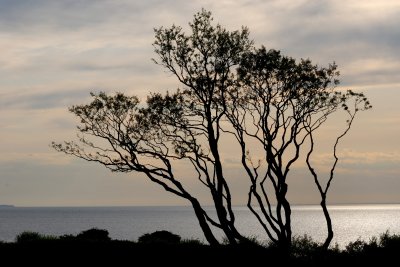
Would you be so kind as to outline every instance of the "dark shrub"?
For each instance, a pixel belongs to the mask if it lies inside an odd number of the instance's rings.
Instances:
[[[71,234],[64,234],[66,235],[59,236],[59,240],[66,241],[72,241],[77,239],[77,237]]]
[[[298,257],[305,257],[321,251],[321,244],[320,244],[316,242],[310,237],[306,235],[302,236],[297,236],[293,237],[292,241],[292,245],[291,252],[293,256]]]
[[[379,243],[380,247],[384,248],[393,249],[400,249],[400,235],[394,234],[390,235],[388,231],[381,235],[379,239]]]
[[[346,247],[346,252],[350,254],[367,254],[376,251],[379,246],[378,247],[378,242],[376,237],[372,237],[368,242],[361,240],[360,238],[353,242],[350,242]]]
[[[164,231],[158,231],[151,233],[145,234],[139,237],[138,241],[139,243],[152,244],[176,244],[180,243],[181,239],[181,237],[168,231],[162,230]]]
[[[94,228],[87,230],[83,231],[79,234],[77,236],[78,239],[90,241],[110,241],[111,239],[107,230],[101,229]]]
[[[21,233],[16,236],[16,242],[19,243],[30,242],[42,240],[44,237],[38,233],[36,232],[26,231]]]
[[[359,239],[355,240],[357,241],[351,242],[347,245],[346,245],[345,249],[348,253],[353,254],[358,254],[363,252],[365,248],[368,244],[364,241],[359,238]]]
[[[198,239],[184,239],[183,241],[182,239],[180,243],[187,245],[202,246],[204,246],[204,243]]]

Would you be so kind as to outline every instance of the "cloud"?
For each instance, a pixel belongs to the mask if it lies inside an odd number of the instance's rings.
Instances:
[[[285,54],[297,57],[309,58],[322,65],[326,65],[330,62],[336,61],[341,69],[347,84],[353,84],[359,82],[360,77],[364,77],[364,83],[389,83],[395,81],[400,81],[399,75],[394,71],[386,72],[388,65],[398,64],[399,60],[398,48],[400,44],[400,34],[399,23],[400,5],[394,1],[390,1],[383,4],[376,1],[368,1],[368,5],[363,1],[350,2],[328,1],[296,1],[296,3],[288,6],[284,4],[265,10],[265,14],[273,15],[265,20],[266,28],[276,28],[268,34],[262,27],[255,30],[264,32],[263,38],[257,33],[259,39],[269,47],[270,42],[274,48],[283,50]],[[357,62],[370,59],[376,61],[381,61],[379,67],[371,72],[370,65],[357,64],[357,69],[351,67]]]
[[[222,0],[190,1],[178,0],[120,1],[42,0],[29,1],[0,0],[0,128],[1,152],[0,163],[8,164],[12,161],[33,162],[32,176],[41,176],[46,164],[59,167],[70,161],[63,155],[55,156],[48,144],[53,140],[68,140],[74,137],[76,121],[67,110],[68,106],[90,102],[89,91],[122,92],[139,95],[143,100],[150,91],[161,91],[172,90],[180,86],[171,74],[150,61],[155,55],[151,44],[154,40],[153,27],[180,25],[186,30],[195,13],[203,7],[213,12],[215,23],[219,23],[231,30],[236,30],[243,25],[248,26],[257,46],[264,45],[268,48],[280,49],[284,54],[298,58],[309,58],[322,66],[336,60],[342,75],[343,86],[359,90],[366,88],[375,109],[360,117],[351,133],[342,144],[340,165],[341,170],[367,170],[372,173],[391,173],[391,178],[398,169],[400,148],[397,141],[399,131],[399,107],[397,103],[400,85],[400,56],[398,49],[400,42],[400,3],[395,0],[382,1],[286,0]],[[240,177],[237,149],[228,142],[222,144],[227,148],[223,155],[230,177]],[[314,157],[319,166],[327,168],[333,155],[323,153]],[[330,128],[320,135],[328,136]],[[331,145],[322,140],[322,147]],[[81,175],[90,175],[89,171]]]
[[[6,164],[10,165],[15,164],[21,164],[21,158],[26,162],[31,162],[29,163],[35,164],[42,167],[47,167],[50,165],[59,165],[64,166],[71,165],[75,160],[60,153],[56,152],[37,152],[28,154],[24,153],[12,153],[4,153],[0,154],[0,160],[1,164]]]
[[[388,58],[384,57],[372,57],[368,58],[361,58],[348,63],[343,72],[350,74],[344,77],[345,84],[351,83],[359,85],[384,84],[392,82],[400,82],[400,74],[398,70],[400,69],[400,61],[397,59],[392,57]]]
[[[69,90],[67,91],[61,91],[42,93],[18,94],[9,94],[5,95],[0,99],[0,103],[1,109],[8,109],[12,108],[25,109],[51,109],[61,107],[68,107],[72,103],[78,103],[83,99],[87,99],[89,95],[87,90],[77,90],[73,91]]]
[[[110,19],[120,16],[129,11],[125,8],[126,4],[115,4],[111,1],[101,0],[95,2],[87,1],[70,0],[62,1],[38,0],[36,1],[2,1],[2,13],[0,10],[2,30],[8,30],[13,29],[18,32],[26,33],[33,29],[39,31],[54,30],[61,31],[78,30],[83,28],[96,26],[107,24]]]
[[[387,152],[379,151],[356,151],[347,149],[342,151],[338,151],[337,154],[339,158],[338,167],[342,170],[346,169],[350,170],[354,169],[354,171],[358,172],[363,171],[363,168],[373,169],[378,170],[382,170],[397,169],[400,164],[400,151],[391,151]],[[322,154],[317,154],[312,157],[312,163],[321,168],[326,170],[330,169],[334,161],[333,154],[324,154],[320,153]]]

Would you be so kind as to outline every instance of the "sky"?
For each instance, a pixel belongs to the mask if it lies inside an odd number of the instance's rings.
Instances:
[[[142,205],[189,205],[136,173],[123,174],[112,173],[103,167],[56,152],[50,146],[51,141],[74,140],[78,121],[67,110],[72,105],[90,103],[90,92],[121,92],[144,99],[151,92],[165,92],[181,86],[174,77],[152,61],[156,56],[153,50],[154,28],[179,25],[186,29],[194,14],[204,8],[212,12],[215,21],[230,30],[238,30],[242,25],[248,27],[255,45],[281,50],[283,54],[299,59],[308,58],[320,66],[325,66],[334,61],[338,64],[341,75],[341,89],[352,89],[365,92],[373,106],[372,110],[360,113],[351,130],[338,148],[339,164],[328,198],[328,203],[400,203],[400,26],[400,2],[396,0],[345,1],[325,0],[216,0],[198,1],[170,0],[100,0],[92,1],[70,0],[0,0],[0,204],[11,204],[19,206],[119,206]],[[231,185],[234,205],[244,205],[247,199],[248,181],[234,157],[236,149],[227,143],[222,144],[227,177]],[[289,198],[292,204],[319,204],[316,188],[300,166],[289,179]],[[332,145],[332,134],[343,126],[337,119],[321,131],[319,142],[321,151],[314,156],[322,174],[333,158],[327,149]],[[182,165],[177,171],[188,186],[205,204],[210,204],[210,198],[193,177],[187,165]]]

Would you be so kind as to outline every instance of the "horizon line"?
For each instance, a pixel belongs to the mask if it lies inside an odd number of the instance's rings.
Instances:
[[[53,205],[46,206],[42,205],[33,205],[31,206],[7,204],[0,204],[0,208],[111,208],[116,207],[114,208],[122,207],[120,208],[127,207],[191,207],[191,205],[135,205],[79,205],[59,205],[61,206]],[[395,202],[389,203],[390,202],[374,203],[359,203],[353,202],[355,203],[334,203],[326,205],[329,206],[349,206],[358,205],[362,206],[373,205],[399,205],[399,202]],[[320,206],[320,204],[310,203],[298,203],[294,204],[291,204],[291,206]],[[233,205],[233,207],[247,207],[247,205]],[[202,207],[213,207],[213,205],[205,205]],[[257,205],[253,207],[258,207]]]

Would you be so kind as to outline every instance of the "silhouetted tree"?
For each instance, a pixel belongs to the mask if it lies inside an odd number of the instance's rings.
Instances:
[[[315,66],[308,60],[301,60],[298,64],[294,59],[282,56],[278,50],[254,49],[247,28],[231,32],[218,25],[213,27],[211,12],[203,10],[194,16],[193,22],[189,24],[192,33],[187,36],[179,26],[155,29],[154,48],[158,58],[153,61],[171,72],[184,87],[172,93],[150,95],[145,104],[140,105],[137,96],[130,97],[120,93],[110,96],[104,93],[92,94],[93,100],[90,104],[74,106],[69,109],[80,119],[78,142],[52,143],[56,150],[90,161],[98,162],[114,172],[141,172],[168,191],[190,202],[208,242],[213,245],[219,243],[212,231],[213,226],[223,231],[229,243],[233,244],[246,240],[236,228],[231,194],[222,160],[220,143],[222,136],[233,135],[236,139],[241,152],[241,163],[251,181],[247,204],[273,242],[286,249],[290,248],[292,236],[291,221],[291,208],[287,196],[288,185],[287,179],[291,166],[303,158],[321,195],[321,203],[328,226],[328,237],[325,243],[327,248],[332,238],[332,228],[326,204],[327,194],[338,159],[336,152],[338,142],[349,130],[357,111],[370,108],[366,98],[360,93],[335,91],[338,74],[335,63],[326,68]],[[311,163],[311,156],[314,150],[314,132],[332,115],[342,107],[350,117],[346,130],[338,137],[334,146],[335,161],[327,184],[323,187]],[[193,193],[188,191],[175,174],[174,162],[179,160],[189,163],[197,174],[197,179],[209,191],[217,215],[214,219],[207,213]],[[253,162],[252,154],[254,139],[264,154],[259,162]],[[261,211],[254,208],[254,198]],[[353,100],[354,106],[348,105]]]
[[[313,65],[310,60],[302,60],[297,63],[293,58],[282,56],[280,52],[275,50],[267,51],[263,48],[244,54],[238,72],[238,82],[236,88],[230,91],[230,98],[227,116],[234,129],[233,133],[239,143],[242,154],[242,164],[251,181],[248,199],[248,206],[265,230],[269,238],[283,248],[288,249],[291,245],[292,238],[291,215],[291,206],[287,198],[288,187],[287,178],[294,163],[301,161],[301,151],[307,151],[307,146],[310,146],[306,158],[306,163],[313,177],[321,196],[321,203],[328,227],[328,236],[324,245],[328,247],[333,235],[331,223],[326,204],[326,197],[338,159],[336,151],[339,140],[348,132],[355,116],[358,111],[370,108],[370,104],[363,94],[350,91],[344,92],[335,90],[336,85],[339,84],[337,66],[333,64],[326,68]],[[314,132],[332,115],[340,109],[345,110],[350,117],[346,130],[338,137],[334,146],[334,154],[335,160],[326,186],[322,187],[315,170],[311,166],[310,157],[314,149]],[[255,146],[249,147],[249,141],[256,142],[263,151],[264,156],[255,163],[251,152]],[[260,207],[258,212],[253,206],[253,201]],[[352,110],[348,105],[349,101],[355,105]],[[271,205],[276,204],[275,210]]]
[[[53,143],[54,149],[91,161],[99,162],[111,170],[122,172],[137,171],[146,174],[149,179],[163,186],[166,190],[190,201],[207,240],[211,244],[218,243],[211,230],[209,224],[221,229],[231,244],[243,238],[236,229],[230,191],[224,175],[218,146],[221,134],[220,124],[225,114],[225,106],[224,101],[227,88],[234,82],[233,67],[239,63],[241,55],[251,46],[248,36],[248,30],[244,28],[240,31],[230,32],[218,25],[215,27],[211,25],[211,13],[203,10],[194,16],[193,22],[189,24],[192,31],[191,35],[185,35],[180,27],[174,26],[168,29],[160,28],[155,30],[155,51],[159,58],[156,62],[169,70],[186,86],[184,90],[168,95],[153,94],[147,98],[147,107],[139,108],[137,97],[129,97],[119,94],[108,96],[104,93],[92,94],[94,99],[90,105],[74,106],[69,110],[81,119],[79,143],[69,142],[62,144]],[[182,184],[175,177],[171,160],[188,160],[198,174],[198,178],[210,191],[217,214],[218,220],[212,219],[201,206],[198,200],[186,190]],[[101,144],[95,143],[86,136],[104,140]],[[85,152],[89,148],[92,152]]]
[[[357,113],[372,108],[368,100],[363,93],[356,93],[350,90],[346,91],[348,92],[342,94],[336,93],[330,103],[325,111],[320,112],[319,116],[315,116],[314,121],[310,120],[306,123],[303,124],[307,132],[310,143],[310,147],[306,158],[306,162],[309,170],[313,177],[319,193],[320,193],[321,199],[320,205],[321,205],[326,220],[328,233],[327,237],[323,245],[324,248],[328,248],[333,238],[333,234],[332,223],[326,203],[327,194],[334,176],[334,172],[336,168],[339,159],[337,153],[337,147],[341,139],[347,134],[351,127]],[[333,153],[334,161],[330,170],[326,184],[324,186],[319,179],[316,171],[313,167],[310,161],[311,156],[314,150],[315,141],[314,140],[314,133],[326,120],[333,112],[337,111],[339,105],[346,112],[347,118],[346,123],[347,125],[344,130],[336,139],[333,148]],[[349,103],[349,99],[354,100]]]
[[[166,140],[169,136],[164,136],[153,117],[142,116],[147,112],[140,111],[138,97],[129,97],[119,93],[109,97],[104,93],[92,94],[93,100],[90,104],[84,105],[72,106],[69,110],[79,118],[81,125],[77,127],[80,132],[78,142],[65,142],[61,144],[53,142],[53,146],[56,150],[90,161],[100,163],[112,171],[119,172],[129,172],[134,171],[143,173],[152,181],[162,186],[165,190],[190,201],[206,238],[209,244],[219,244],[208,224],[205,212],[197,199],[187,192],[182,184],[175,177],[171,160],[182,158],[174,153]]]
[[[233,67],[238,65],[243,54],[248,51],[252,44],[248,37],[248,31],[245,27],[240,31],[230,32],[218,25],[215,27],[211,25],[212,20],[211,13],[206,11],[202,10],[190,25],[193,34],[186,36],[180,27],[174,26],[168,29],[162,28],[155,30],[156,39],[154,43],[155,51],[159,58],[155,62],[170,71],[185,86],[182,92],[177,92],[181,97],[180,105],[183,109],[182,116],[178,125],[175,119],[163,121],[167,127],[172,126],[174,130],[184,131],[183,136],[179,134],[177,143],[180,156],[190,159],[198,174],[198,178],[210,191],[218,217],[219,223],[212,222],[214,226],[222,229],[230,243],[236,243],[237,239],[243,239],[235,227],[235,218],[232,208],[230,190],[224,174],[219,148],[221,133],[221,123],[225,116],[226,110],[227,92],[234,83],[236,78]],[[160,104],[164,106],[165,99]]]

